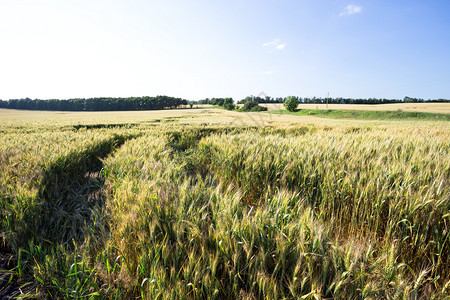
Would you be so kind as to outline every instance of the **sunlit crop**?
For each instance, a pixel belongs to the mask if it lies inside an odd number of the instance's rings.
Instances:
[[[448,122],[352,121],[326,121],[290,116],[283,122],[270,116],[244,115],[231,119],[236,113],[223,111],[198,123],[191,120],[202,116],[193,114],[188,118],[170,116],[160,117],[139,115],[137,119],[103,122],[63,120],[46,124],[37,119],[35,128],[25,121],[14,127],[3,125],[0,140],[0,204],[2,251],[17,258],[11,279],[26,295],[47,298],[143,298],[147,299],[186,298],[299,299],[425,298],[444,299],[450,296],[450,187],[450,143]]]

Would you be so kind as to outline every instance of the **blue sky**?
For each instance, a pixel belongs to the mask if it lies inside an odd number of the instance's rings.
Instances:
[[[336,0],[230,0],[226,1],[200,0],[129,1],[103,0],[0,0],[0,99],[22,98],[27,97],[40,99],[111,96],[115,97],[168,95],[196,100],[208,97],[232,97],[236,100],[263,92],[272,97],[295,95],[306,97],[325,97],[329,91],[331,97],[401,98],[405,96],[425,98],[450,98],[450,0],[409,1],[361,0],[356,1]]]

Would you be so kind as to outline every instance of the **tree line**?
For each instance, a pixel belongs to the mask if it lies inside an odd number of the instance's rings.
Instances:
[[[371,98],[347,98],[337,97],[337,98],[297,97],[299,102],[299,103],[310,104],[323,104],[327,103],[332,104],[380,104],[399,103],[403,103],[446,102],[450,102],[450,100],[441,98],[439,99],[430,99],[426,100],[421,98],[405,97],[402,99]],[[237,104],[244,104],[249,101],[252,101],[258,103],[284,103],[289,97],[281,97],[275,98],[267,96],[265,97],[249,96],[245,98],[238,101]],[[209,104],[223,106],[225,99],[233,99],[231,98],[208,98],[197,101],[198,104]]]
[[[119,111],[142,110],[155,110],[171,108],[178,108],[188,105],[188,101],[184,99],[166,96],[159,96],[153,97],[146,96],[142,97],[115,98],[111,97],[85,98],[67,99],[69,100],[54,99],[46,100],[25,98],[21,99],[0,100],[0,108],[16,109],[37,110],[68,111]]]
[[[235,109],[233,98],[208,98],[197,101],[190,101],[180,98],[165,96],[159,96],[153,97],[145,96],[143,97],[133,97],[123,98],[109,97],[87,98],[78,98],[65,100],[59,99],[53,99],[47,100],[24,98],[20,99],[0,100],[0,108],[38,110],[71,111],[119,111],[142,110],[155,110],[171,108],[177,108],[189,105],[192,107],[194,103],[199,104],[208,104],[222,106],[228,109]],[[322,104],[326,103],[335,104],[377,104],[400,103],[444,102],[450,102],[450,99],[430,99],[426,100],[419,98],[405,97],[401,99],[371,98],[319,98],[297,97],[299,103],[312,104]],[[281,97],[275,98],[267,96],[262,97],[249,96],[238,101],[237,104],[254,103],[258,104],[267,103],[284,103],[289,97]]]
[[[233,98],[229,97],[227,98],[207,98],[200,100],[196,101],[196,104],[206,104],[222,106],[227,103],[234,103],[234,102]]]

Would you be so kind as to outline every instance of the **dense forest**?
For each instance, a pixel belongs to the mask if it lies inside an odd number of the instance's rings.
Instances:
[[[171,108],[177,108],[188,105],[188,101],[184,99],[166,96],[162,96],[150,97],[146,96],[144,97],[114,98],[113,97],[91,98],[86,99],[82,98],[64,100],[54,99],[49,100],[31,99],[27,98],[23,99],[12,99],[8,101],[0,100],[0,108],[38,110],[67,111],[119,111],[142,110],[155,110]]]
[[[377,104],[400,103],[411,103],[434,102],[450,102],[450,99],[431,99],[427,100],[419,98],[405,97],[402,99],[369,98],[356,98],[358,99],[350,98],[318,98],[298,97],[300,103],[315,104],[319,104],[326,103],[335,104]],[[267,96],[265,97],[251,96],[247,97],[236,102],[239,104],[243,104],[249,101],[253,101],[259,103],[283,103],[287,97],[283,98],[281,97],[275,98]],[[230,98],[207,98],[198,101],[197,104],[209,104],[223,106],[224,99],[232,99]]]

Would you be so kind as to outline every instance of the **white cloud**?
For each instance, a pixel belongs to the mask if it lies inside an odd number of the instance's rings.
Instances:
[[[362,12],[362,8],[361,6],[351,5],[347,5],[347,6],[344,11],[343,11],[338,15],[341,16],[345,16],[350,15],[357,14]]]
[[[281,44],[279,39],[276,39],[274,40],[263,44],[263,47],[279,50],[283,50],[286,46],[286,44],[285,43]]]
[[[265,71],[264,74],[267,75],[273,75],[279,72],[280,71],[274,70],[268,70],[270,71]]]
[[[272,41],[264,44],[263,43],[263,47],[274,47],[278,45],[280,41],[279,39],[276,39]]]

